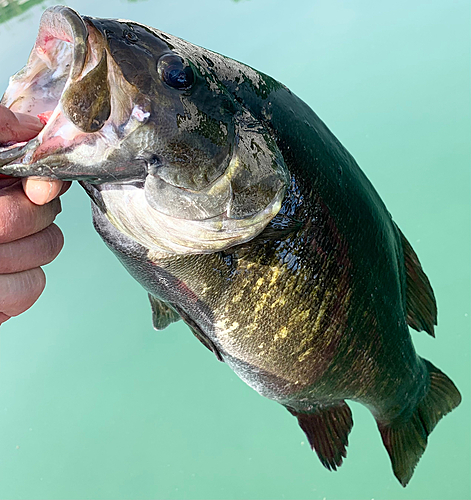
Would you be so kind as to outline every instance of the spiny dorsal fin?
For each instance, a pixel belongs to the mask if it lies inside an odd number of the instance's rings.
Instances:
[[[437,325],[437,308],[434,294],[430,283],[422,268],[417,256],[409,242],[398,228],[401,237],[406,273],[406,292],[407,322],[411,327],[418,331],[425,331],[434,338],[434,326]]]
[[[169,305],[149,294],[148,295],[152,310],[152,318],[154,329],[159,330],[163,330],[172,323],[177,321],[181,319],[180,315],[172,309]]]

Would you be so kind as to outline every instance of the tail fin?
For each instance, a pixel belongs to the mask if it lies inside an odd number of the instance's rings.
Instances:
[[[423,360],[428,368],[430,379],[430,386],[425,396],[419,403],[408,421],[399,420],[387,425],[378,422],[378,426],[383,442],[390,457],[394,474],[404,488],[411,478],[417,464],[427,445],[427,438],[441,418],[459,405],[461,401],[461,395],[452,381],[442,372],[427,360]]]

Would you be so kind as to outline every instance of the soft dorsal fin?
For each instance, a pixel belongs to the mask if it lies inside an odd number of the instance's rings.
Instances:
[[[149,300],[151,305],[152,311],[152,318],[154,329],[159,330],[163,330],[172,323],[177,321],[181,319],[180,315],[175,311],[166,303],[154,297],[153,295],[149,294]]]
[[[422,268],[418,258],[412,247],[404,235],[398,228],[402,243],[405,267],[406,271],[406,292],[407,322],[411,327],[418,331],[425,331],[434,338],[434,326],[437,325],[437,308],[434,294],[430,283]]]

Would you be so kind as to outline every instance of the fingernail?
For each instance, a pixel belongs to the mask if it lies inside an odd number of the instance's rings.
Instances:
[[[53,192],[52,194],[53,188],[53,183],[50,181],[48,182],[49,186],[49,191],[47,196],[46,199],[45,203],[47,203],[52,200],[53,196]]]
[[[29,116],[28,123],[35,126],[43,128],[42,127],[44,126],[40,119],[38,117],[34,116]]]
[[[50,181],[48,187],[47,183],[48,181],[25,178],[23,181],[23,187],[26,194],[30,200],[34,203],[38,205],[42,205],[46,203],[51,191]]]

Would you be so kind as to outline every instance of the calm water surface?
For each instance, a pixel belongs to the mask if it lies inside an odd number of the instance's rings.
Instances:
[[[280,80],[311,105],[355,157],[385,201],[391,213],[414,246],[435,289],[439,306],[438,338],[412,333],[418,352],[444,370],[456,383],[464,396],[462,405],[439,424],[409,486],[404,490],[394,478],[373,418],[362,406],[352,404],[355,421],[346,462],[337,473],[327,472],[309,449],[295,420],[282,408],[254,393],[197,341],[181,322],[160,333],[153,331],[146,293],[130,278],[93,231],[87,195],[77,186],[63,198],[63,211],[58,220],[67,240],[63,253],[47,268],[48,288],[32,310],[0,327],[0,499],[131,499],[376,499],[466,500],[470,498],[470,318],[470,57],[469,2],[448,0],[379,2],[327,0],[282,1],[258,0],[193,0],[136,2],[76,0],[68,4],[84,15],[130,19],[146,23],[244,62]],[[8,77],[23,65],[34,42],[41,12],[52,2],[29,1],[13,8],[0,0],[0,92],[6,88]]]

